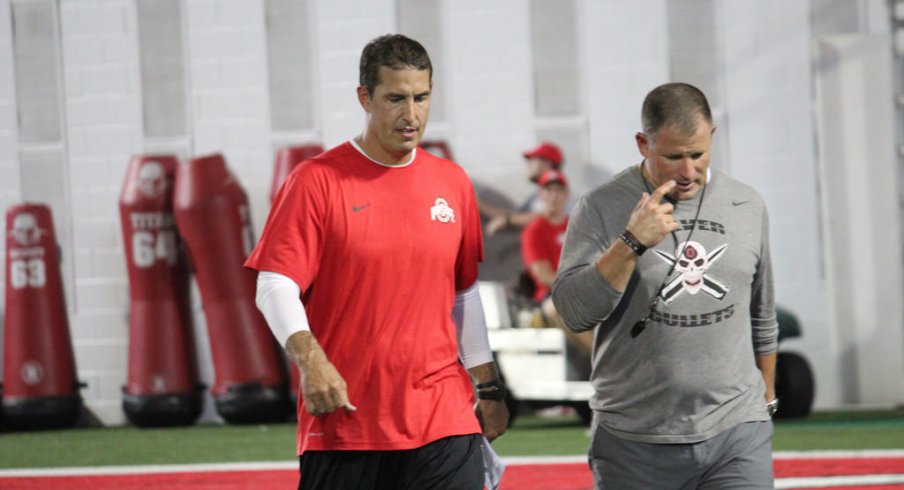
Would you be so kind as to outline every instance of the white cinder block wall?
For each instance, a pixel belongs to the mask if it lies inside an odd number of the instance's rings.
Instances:
[[[533,91],[527,2],[515,0],[506,0],[488,3],[477,0],[445,2],[445,23],[447,39],[447,73],[442,75],[448,83],[448,93],[439,94],[448,101],[450,137],[456,157],[469,173],[484,183],[506,182],[506,192],[524,196],[530,190],[523,175],[524,165],[521,153],[536,144],[533,125]]]
[[[614,174],[631,164],[639,163],[641,159],[634,141],[634,133],[640,129],[640,109],[644,96],[654,87],[669,80],[667,0],[622,0],[602,2],[585,0],[582,20],[585,44],[588,116],[590,129],[590,150],[592,164],[602,166]]]
[[[63,250],[70,250],[74,269],[74,288],[66,291],[69,302],[70,325],[80,379],[88,384],[83,394],[96,414],[104,421],[121,421],[122,415],[119,399],[124,381],[128,341],[128,287],[117,203],[124,176],[124,168],[131,155],[142,152],[141,91],[139,84],[137,29],[134,3],[127,0],[112,0],[103,2],[60,2],[60,17],[67,148],[72,240]],[[58,231],[68,224],[57,222]]]
[[[770,204],[778,302],[791,308],[803,322],[805,338],[787,344],[804,353],[815,367],[818,385],[817,408],[842,405],[840,351],[859,347],[834,345],[822,251],[814,133],[810,26],[818,21],[820,35],[869,28],[885,3],[880,0],[859,1],[862,22],[832,21],[831,15],[849,16],[852,11],[824,8],[830,0],[770,0],[766,2],[633,0],[572,0],[574,26],[560,26],[576,44],[579,112],[558,119],[537,115],[533,47],[533,1],[432,0],[418,3],[418,15],[439,27],[431,49],[438,49],[435,98],[443,99],[443,113],[428,130],[428,136],[448,139],[459,162],[477,181],[505,184],[501,190],[518,202],[530,192],[520,154],[545,134],[569,134],[568,172],[581,193],[596,183],[574,178],[592,170],[613,173],[640,160],[633,141],[643,97],[650,88],[678,76],[706,88],[714,103],[719,131],[716,166],[756,187]],[[186,134],[166,140],[145,135],[138,25],[139,0],[0,0],[0,207],[43,194],[41,188],[63,186],[53,208],[64,255],[68,304],[80,378],[88,382],[85,400],[106,424],[123,423],[119,394],[126,375],[128,293],[117,204],[126,164],[131,155],[168,149],[186,158],[221,151],[248,194],[256,233],[266,218],[274,148],[291,142],[292,134],[315,139],[330,147],[358,134],[365,120],[355,96],[361,47],[372,37],[397,30],[410,5],[404,0],[305,0],[310,39],[304,55],[311,59],[313,127],[279,135],[272,127],[268,73],[267,0],[180,0],[183,51]],[[25,165],[17,125],[12,5],[48,1],[57,6],[63,117],[61,172],[43,183],[32,165]],[[210,358],[202,346],[202,375],[210,382]],[[204,323],[196,303],[199,331]]]

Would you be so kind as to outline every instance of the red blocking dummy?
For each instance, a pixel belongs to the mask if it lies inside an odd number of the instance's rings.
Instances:
[[[17,429],[38,429],[68,427],[75,423],[82,407],[64,297],[57,244],[51,212],[45,204],[22,204],[9,209],[6,216],[6,271],[5,294],[6,314],[4,340],[3,410],[5,414],[4,426]]]
[[[189,425],[196,421],[202,410],[202,387],[199,380],[194,334],[190,307],[189,286],[190,275],[183,245],[175,224],[172,201],[177,159],[173,155],[160,156],[135,156],[129,163],[119,203],[130,290],[129,331],[129,358],[127,382],[123,389],[123,411],[134,425],[147,427]]]
[[[272,203],[275,197],[285,180],[291,172],[299,163],[312,158],[318,155],[324,151],[323,147],[318,144],[308,144],[310,145],[296,146],[284,148],[278,151],[275,158],[273,176],[270,193],[270,202]]]
[[[255,304],[256,273],[243,267],[244,260],[250,253],[254,242],[247,197],[239,183],[229,171],[221,154],[194,159],[177,167],[174,199],[174,209],[177,226],[188,248],[190,258],[195,270],[206,320],[216,380],[210,390],[215,400],[217,412],[229,423],[257,423],[284,419],[290,409],[286,394],[287,377],[281,351]]]

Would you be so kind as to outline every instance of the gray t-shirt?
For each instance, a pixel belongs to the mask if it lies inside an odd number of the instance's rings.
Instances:
[[[594,263],[624,229],[642,193],[656,188],[642,177],[638,166],[632,166],[580,199],[568,228],[552,297],[562,318],[575,331],[596,329],[591,381],[596,391],[589,404],[596,412],[596,420],[606,429],[624,439],[654,443],[691,443],[706,440],[740,423],[769,419],[765,406],[765,386],[754,356],[774,353],[778,345],[768,234],[768,215],[763,200],[752,188],[713,170],[708,186],[691,200],[675,202],[674,216],[681,228],[671,235],[640,257],[625,293],[616,292],[597,272]],[[644,330],[632,338],[631,328],[648,314],[652,300],[665,282],[665,288]],[[665,278],[674,262],[678,262],[670,278]],[[702,196],[699,218],[693,222]]]

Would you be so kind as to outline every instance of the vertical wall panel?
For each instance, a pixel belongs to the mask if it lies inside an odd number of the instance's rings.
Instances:
[[[534,85],[534,100],[537,116],[552,116],[573,115],[581,113],[580,78],[578,56],[576,22],[576,5],[574,1],[550,2],[546,0],[531,0],[530,5],[532,62]]]
[[[311,28],[310,6],[308,1],[292,0],[265,0],[271,127],[273,131],[296,131],[313,129],[317,120],[315,112],[316,108],[314,101],[314,60],[315,52],[313,48]]]
[[[137,0],[137,10],[144,132],[145,136],[150,138],[173,137],[185,137],[187,132],[186,126],[185,59],[183,46],[181,4],[180,0]]]
[[[59,61],[59,33],[52,0],[27,1],[18,0],[13,2],[12,15],[15,52],[15,71],[18,106],[19,136],[23,143],[52,142],[61,142],[61,95]]]

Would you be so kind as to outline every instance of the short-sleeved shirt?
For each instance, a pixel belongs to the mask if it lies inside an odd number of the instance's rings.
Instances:
[[[296,167],[277,196],[259,242],[245,264],[250,268],[284,274],[298,283],[313,334],[347,383],[350,402],[359,409],[355,412],[338,411],[315,418],[306,411],[299,396],[298,455],[307,450],[395,450],[416,448],[443,437],[481,432],[473,410],[474,399],[470,377],[459,362],[456,331],[451,316],[456,291],[469,287],[477,280],[477,266],[482,257],[481,227],[473,188],[464,171],[456,164],[418,149],[409,164],[393,167],[378,164],[348,142]]]
[[[525,265],[529,271],[533,263],[542,260],[548,261],[554,270],[557,270],[568,222],[567,217],[562,224],[552,224],[544,216],[533,219],[525,228],[521,237],[522,254]],[[531,271],[536,286],[533,300],[542,301],[549,293],[549,287],[540,283]]]

